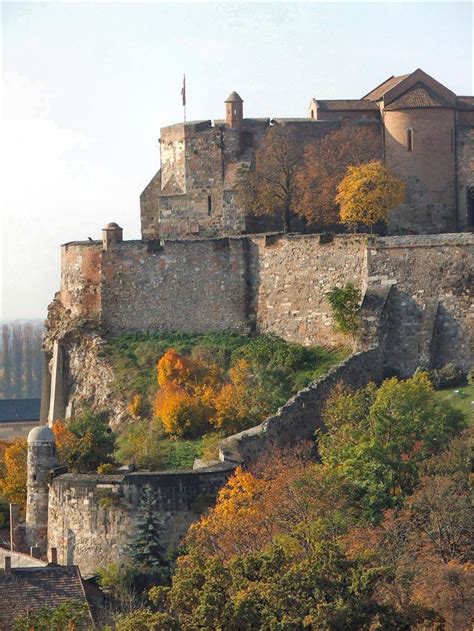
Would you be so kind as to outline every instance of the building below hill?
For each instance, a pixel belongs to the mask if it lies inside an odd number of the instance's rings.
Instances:
[[[66,602],[74,601],[85,606],[89,613],[89,623],[86,627],[94,626],[93,620],[80,572],[78,566],[61,566],[53,564],[33,567],[12,567],[10,557],[4,556],[4,568],[0,570],[0,628],[4,631],[12,631],[15,627],[14,622],[17,618],[35,614],[45,608],[54,608]]]
[[[33,427],[37,426],[40,418],[40,411],[41,399],[0,399],[0,440],[11,440],[18,437],[25,437]]]
[[[380,157],[393,172],[406,182],[407,201],[392,213],[388,227],[392,234],[451,232],[473,229],[474,222],[474,96],[459,96],[419,69],[409,74],[390,78],[360,99],[311,100],[307,118],[294,119],[276,118],[244,118],[243,99],[233,91],[225,102],[225,120],[206,120],[180,123],[162,128],[160,142],[161,166],[140,197],[142,234],[144,239],[162,239],[215,237],[280,229],[277,218],[256,219],[247,213],[236,193],[237,176],[241,167],[252,167],[256,152],[271,126],[284,126],[291,129],[304,144],[315,144],[342,125],[374,125],[380,129],[383,149]]]

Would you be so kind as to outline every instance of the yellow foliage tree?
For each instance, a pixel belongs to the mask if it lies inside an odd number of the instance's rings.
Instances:
[[[8,501],[19,505],[23,511],[26,507],[27,460],[27,438],[18,438],[4,450],[4,475],[0,482],[0,491]]]
[[[212,423],[217,429],[221,429],[228,433],[237,432],[243,429],[243,425],[247,424],[249,418],[252,414],[252,408],[253,402],[252,395],[254,391],[252,382],[251,363],[244,359],[240,359],[236,363],[229,371],[230,383],[225,384],[217,393],[213,402],[215,413],[212,419]]]
[[[361,223],[372,227],[377,222],[386,219],[390,211],[405,201],[405,183],[397,178],[378,160],[364,164],[348,167],[346,175],[337,188],[336,201],[340,208],[340,218],[343,223],[350,224]]]

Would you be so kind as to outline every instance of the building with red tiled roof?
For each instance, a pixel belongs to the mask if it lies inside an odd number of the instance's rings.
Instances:
[[[77,566],[61,566],[53,564],[49,564],[42,567],[18,567],[12,568],[10,564],[10,557],[4,557],[5,566],[0,571],[0,628],[4,631],[13,630],[15,619],[29,615],[33,615],[43,608],[54,608],[64,603],[73,601],[84,605],[87,610],[87,620],[83,627],[87,629],[94,628],[94,623],[85,592],[83,581]]]
[[[388,228],[391,233],[424,233],[449,232],[472,229],[474,225],[474,141],[473,137],[474,97],[458,97],[450,90],[418,68],[412,73],[390,77],[359,99],[311,99],[307,118],[284,118],[252,119],[244,118],[243,99],[233,91],[226,101],[226,120],[198,121],[169,126],[161,130],[161,167],[140,197],[142,233],[143,239],[207,238],[278,229],[277,225],[261,218],[257,221],[248,214],[236,194],[236,175],[243,169],[252,168],[256,150],[272,126],[288,127],[304,145],[318,144],[323,137],[332,133],[342,125],[378,124],[383,144],[381,158],[393,172],[406,182],[407,202],[391,213]]]

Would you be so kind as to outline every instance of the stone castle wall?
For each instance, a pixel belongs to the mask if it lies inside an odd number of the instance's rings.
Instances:
[[[433,365],[454,361],[465,367],[472,363],[473,345],[472,297],[474,236],[466,233],[382,238],[365,235],[343,235],[328,241],[321,235],[262,235],[206,240],[155,242],[123,242],[109,251],[98,251],[96,244],[65,246],[61,297],[74,316],[90,317],[100,304],[100,325],[108,334],[152,330],[195,332],[230,331],[272,333],[298,343],[334,346],[351,341],[334,331],[327,294],[332,287],[352,283],[364,293],[370,288],[394,286],[391,302],[392,318],[389,328],[391,344],[388,354],[392,368],[401,374],[410,374],[420,362]],[[89,260],[98,261],[91,284]]]
[[[132,542],[137,527],[138,509],[142,490],[145,485],[151,485],[157,499],[157,516],[162,526],[163,546],[169,550],[175,549],[190,526],[215,499],[217,493],[234,469],[233,464],[223,464],[212,468],[189,471],[153,473],[133,473],[125,475],[111,475],[65,474],[54,479],[50,487],[49,500],[48,541],[49,548],[56,547],[58,552],[58,563],[64,565],[78,564],[83,576],[91,576],[98,567],[115,562],[122,562],[128,545]]]
[[[445,234],[443,235],[378,238],[375,244],[368,249],[368,284],[371,289],[381,285],[393,285],[390,300],[390,316],[387,323],[387,344],[385,352],[387,366],[404,376],[411,375],[420,364],[428,368],[452,362],[468,371],[474,361],[474,234]]]
[[[182,241],[166,242],[163,248],[158,242],[125,242],[118,247],[102,254],[102,269],[101,290],[102,302],[101,323],[110,333],[153,330],[193,332],[203,332],[224,330],[247,331],[246,303],[245,258],[243,253],[245,242],[241,240],[215,239],[216,240],[186,242]]]

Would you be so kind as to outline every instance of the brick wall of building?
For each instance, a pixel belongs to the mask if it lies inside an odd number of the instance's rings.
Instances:
[[[385,161],[388,167],[406,182],[407,202],[391,214],[388,224],[391,232],[397,234],[413,232],[420,233],[453,232],[457,230],[457,221],[455,179],[455,110],[440,108],[414,108],[410,109],[384,112],[385,134]],[[413,129],[413,151],[407,151],[407,129]]]

